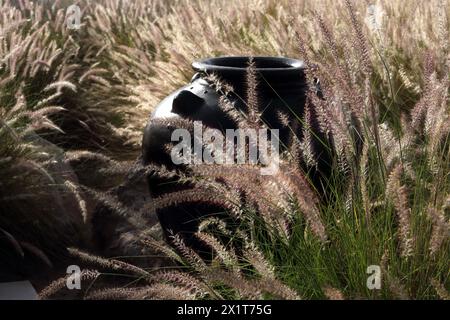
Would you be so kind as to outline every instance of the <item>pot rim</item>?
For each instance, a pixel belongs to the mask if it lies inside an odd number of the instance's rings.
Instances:
[[[209,72],[226,73],[241,74],[246,72],[247,64],[250,56],[221,56],[217,57],[208,58],[196,61],[192,63],[192,68],[198,72]],[[254,56],[253,59],[255,62],[255,69],[259,72],[272,74],[273,73],[281,74],[302,72],[305,68],[305,63],[301,60],[279,56]]]

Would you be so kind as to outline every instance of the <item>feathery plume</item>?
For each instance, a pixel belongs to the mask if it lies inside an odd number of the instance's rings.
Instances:
[[[432,232],[429,247],[430,252],[433,257],[439,250],[442,244],[445,239],[449,238],[450,234],[450,224],[446,221],[445,216],[443,210],[440,211],[430,206],[427,211],[428,215],[432,222]]]
[[[65,288],[66,288],[68,276],[57,279],[57,280],[54,281],[39,293],[39,299],[43,300],[46,299],[50,299],[58,293]],[[83,270],[80,275],[80,280],[85,281],[94,281],[99,277],[100,273],[94,270]]]
[[[86,224],[89,220],[89,216],[86,204],[86,202],[81,195],[79,188],[72,182],[68,180],[67,179],[64,183],[64,184],[74,195],[76,199],[83,218],[83,222]]]
[[[436,279],[432,279],[431,282],[432,285],[436,291],[440,299],[445,300],[450,300],[450,294],[446,289],[442,283],[441,283]]]
[[[257,90],[257,73],[255,65],[253,58],[249,58],[249,60],[246,74],[247,96],[248,120],[249,124],[252,126],[257,126],[259,122],[259,104]]]
[[[178,249],[183,257],[188,261],[190,265],[196,269],[196,271],[201,272],[207,270],[208,268],[206,264],[200,256],[192,249],[187,246],[184,242],[180,235],[176,234],[176,235],[171,236],[172,242],[176,249]]]
[[[227,248],[215,237],[207,233],[199,231],[195,234],[197,238],[210,247],[216,252],[222,263],[226,266],[230,268],[235,272],[238,273],[239,269],[237,268],[238,260],[233,248]]]
[[[370,61],[370,55],[366,39],[362,30],[361,25],[359,21],[356,16],[355,9],[351,1],[352,0],[345,0],[345,4],[349,13],[357,41],[357,46],[360,53],[363,67],[363,70],[366,75],[370,74],[372,68],[372,64]]]
[[[330,300],[345,300],[343,293],[338,289],[334,288],[330,286],[327,286],[323,288],[323,289],[325,296]]]
[[[109,270],[120,271],[129,274],[135,275],[144,279],[148,279],[151,278],[150,273],[141,268],[131,264],[121,261],[113,259],[107,259],[84,252],[74,248],[68,248],[69,253],[73,256],[80,259],[83,262],[95,266]]]
[[[401,253],[402,257],[408,257],[412,255],[414,240],[411,235],[411,210],[408,205],[408,198],[406,188],[406,186],[401,184],[401,175],[403,171],[403,166],[399,163],[392,171],[388,179],[386,191],[387,193],[387,197],[391,198],[395,207],[398,219],[399,237]]]

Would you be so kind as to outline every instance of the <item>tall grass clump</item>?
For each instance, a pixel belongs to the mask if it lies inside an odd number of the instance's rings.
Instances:
[[[0,234],[1,262],[10,261],[9,268],[27,257],[51,266],[62,252],[86,267],[81,277],[85,285],[80,297],[96,299],[223,299],[232,298],[423,299],[448,298],[450,285],[449,270],[450,151],[449,144],[449,5],[444,1],[280,1],[187,1],[157,1],[81,0],[82,24],[78,30],[68,30],[65,20],[68,1],[51,2],[0,0]],[[282,156],[277,174],[268,177],[260,175],[261,164],[224,166],[194,165],[174,170],[155,166],[141,167],[137,160],[143,128],[150,112],[160,99],[190,79],[192,60],[216,55],[285,55],[304,59],[309,89],[303,114],[279,114],[281,123],[292,130],[288,146]],[[156,238],[153,228],[155,212],[172,212],[185,207],[212,208],[221,214],[203,219],[191,238],[200,244],[201,252],[190,247],[185,234],[168,234],[167,244]],[[219,106],[242,128],[259,128],[265,125],[257,118],[264,106],[258,105],[258,74],[250,60],[246,84],[248,114],[237,113],[225,92],[232,89],[212,74],[204,79],[222,95]],[[148,200],[126,199],[125,193],[149,174],[179,182],[179,191]],[[155,252],[171,261],[166,272],[111,255],[155,258]],[[380,266],[382,289],[371,290],[367,285],[367,266]],[[55,298],[64,289],[65,279],[61,278],[41,292],[41,298]],[[110,251],[97,250],[96,235],[101,229],[107,240]],[[193,128],[189,121],[163,120],[167,126]],[[96,205],[99,216],[92,217]]]

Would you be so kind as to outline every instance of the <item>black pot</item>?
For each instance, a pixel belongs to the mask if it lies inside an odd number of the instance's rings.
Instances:
[[[156,162],[161,163],[170,162],[161,148],[163,142],[170,141],[171,130],[164,126],[159,125],[155,120],[165,118],[183,118],[193,120],[200,120],[206,126],[221,129],[235,129],[236,125],[218,106],[219,95],[200,75],[215,73],[222,81],[231,85],[235,90],[227,97],[233,102],[235,107],[246,112],[246,73],[249,57],[217,57],[194,62],[192,66],[196,72],[190,83],[174,92],[164,99],[155,109],[148,124],[145,129],[143,141],[143,155],[144,163]],[[281,142],[284,143],[289,129],[282,126],[279,121],[278,110],[290,115],[296,114],[299,118],[302,114],[305,101],[306,82],[304,72],[304,65],[302,61],[283,57],[254,57],[258,81],[257,90],[260,104],[263,110],[261,117],[270,128],[280,129]]]
[[[171,133],[174,128],[163,124],[158,120],[166,118],[174,119],[181,118],[192,120],[200,120],[205,125],[213,128],[224,129],[235,129],[236,125],[230,117],[222,111],[218,105],[219,95],[213,87],[201,76],[214,73],[223,81],[235,88],[227,97],[237,108],[246,113],[246,76],[249,57],[216,57],[195,62],[191,65],[196,72],[190,83],[166,97],[155,109],[145,130],[143,140],[143,159],[145,164],[154,163],[165,164],[168,168],[173,166],[171,159],[163,145],[170,142]],[[307,86],[304,71],[304,63],[298,60],[281,57],[253,57],[258,83],[257,90],[259,103],[263,111],[261,116],[269,128],[275,128],[280,130],[280,147],[285,143],[290,129],[283,126],[279,119],[279,110],[294,119],[302,117],[305,102]],[[191,214],[188,218],[180,209],[164,214],[158,213],[163,229],[178,232],[195,231],[195,223],[190,224],[186,221],[194,221],[196,217]],[[150,190],[153,195],[175,190],[173,184],[161,184],[159,180],[150,178]]]

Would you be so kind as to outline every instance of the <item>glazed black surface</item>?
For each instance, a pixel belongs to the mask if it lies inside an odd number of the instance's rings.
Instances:
[[[196,73],[190,83],[171,94],[160,103],[152,114],[144,132],[143,145],[143,160],[145,164],[154,163],[163,164],[169,167],[173,167],[170,157],[162,147],[164,143],[170,142],[171,132],[176,128],[158,123],[159,119],[173,119],[182,118],[192,120],[200,120],[204,125],[222,130],[229,129],[236,129],[236,125],[218,106],[219,95],[202,76],[214,73],[223,81],[231,85],[234,91],[226,97],[234,104],[235,109],[247,112],[246,103],[246,76],[249,57],[216,57],[195,62],[191,65]],[[285,143],[290,129],[283,127],[279,120],[279,111],[285,112],[292,119],[298,119],[303,116],[303,112],[307,87],[304,72],[304,65],[302,61],[283,57],[254,57],[258,84],[257,89],[258,101],[262,112],[261,117],[269,128],[276,128],[280,130],[281,147]],[[196,231],[197,219],[212,211],[207,209],[190,206],[158,213],[161,225],[165,231],[170,229],[175,233],[189,234]],[[154,178],[149,178],[151,194],[155,196],[168,192],[176,191],[177,186]],[[188,244],[191,239],[187,238]]]
[[[259,94],[266,96],[286,95],[288,91],[297,89],[305,85],[304,71],[303,73],[304,65],[303,61],[282,57],[255,57],[253,59],[257,73],[259,82]],[[245,83],[246,71],[250,57],[217,57],[194,62],[192,65],[194,70],[205,73],[216,73],[219,77],[233,86],[236,93],[243,96],[246,88]],[[295,94],[293,91],[289,94]]]
[[[144,162],[163,162],[168,161],[158,151],[163,140],[170,141],[170,130],[158,126],[154,120],[165,118],[182,118],[202,121],[205,126],[221,129],[235,129],[235,125],[226,114],[219,109],[218,102],[219,96],[215,91],[201,76],[207,74],[214,73],[223,81],[231,85],[235,91],[228,97],[234,104],[235,108],[246,112],[246,70],[248,65],[249,57],[219,57],[193,62],[193,69],[198,72],[194,76],[192,82],[176,91],[163,100],[156,108],[144,132],[143,147]],[[260,106],[263,111],[261,117],[268,127],[280,129],[281,142],[284,143],[288,129],[283,127],[278,120],[278,112],[281,111],[295,118],[302,116],[305,102],[306,83],[303,70],[304,66],[303,61],[282,57],[254,57],[258,84],[257,91]]]

